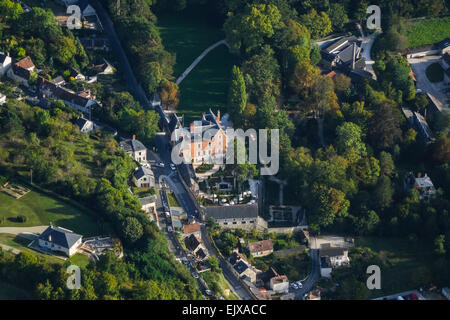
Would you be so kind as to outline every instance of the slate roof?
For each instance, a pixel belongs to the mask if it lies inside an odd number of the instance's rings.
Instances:
[[[138,180],[143,177],[146,176],[154,176],[154,175],[151,169],[142,166],[135,170],[133,174],[136,179]]]
[[[0,64],[3,64],[5,61],[6,57],[8,57],[8,55],[2,52],[0,52]]]
[[[199,239],[193,234],[191,234],[191,235],[185,238],[185,240],[186,248],[192,251],[196,251],[195,250],[201,243]]]
[[[86,124],[90,122],[91,122],[91,121],[82,117],[78,117],[80,118],[77,118],[75,122],[80,128],[81,129],[83,129]]]
[[[127,139],[129,140],[124,140],[120,142],[120,147],[124,149],[127,152],[134,152],[139,151],[146,150],[146,148],[139,140],[133,139]]]
[[[82,236],[73,232],[70,230],[59,227],[49,226],[39,237],[39,239],[58,245],[64,248],[70,249],[78,240],[82,238]]]
[[[341,38],[335,42],[326,47],[326,48],[322,50],[327,53],[330,53],[342,46],[347,44],[350,42],[356,41],[358,39],[354,36],[349,36],[351,37],[345,37]]]
[[[342,247],[328,247],[326,248],[321,248],[319,251],[320,258],[321,257],[328,257],[343,256],[345,251],[347,251],[347,249]]]
[[[234,269],[240,274],[244,272],[247,268],[248,270],[248,266],[244,261],[240,261],[238,262],[234,265]]]
[[[150,195],[152,196],[142,197],[144,198],[139,198],[139,199],[141,206],[147,205],[148,204],[155,203],[156,201],[156,195]]]
[[[243,218],[258,218],[258,206],[255,202],[255,204],[247,204],[228,206],[211,206],[206,208],[206,218],[212,217],[218,220],[222,219]]]

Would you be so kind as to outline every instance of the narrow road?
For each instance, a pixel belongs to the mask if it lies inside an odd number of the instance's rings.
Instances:
[[[305,294],[311,291],[316,283],[320,278],[320,263],[319,250],[317,249],[310,249],[310,251],[312,262],[312,269],[310,274],[306,280],[301,284],[303,284],[302,288],[298,290],[295,292],[295,296],[296,300],[303,300]]]
[[[217,42],[209,47],[203,51],[201,55],[195,59],[193,63],[188,67],[176,81],[176,84],[179,85],[184,79],[196,66],[208,53],[217,47],[221,45],[225,45],[229,47],[225,39],[224,39]]]
[[[100,20],[106,34],[111,44],[111,46],[118,59],[121,66],[121,70],[123,73],[129,89],[135,98],[145,107],[149,106],[149,101],[146,96],[144,91],[137,81],[134,75],[130,64],[116,32],[113,23],[110,18],[107,12],[98,0],[90,0],[90,4],[94,7]]]

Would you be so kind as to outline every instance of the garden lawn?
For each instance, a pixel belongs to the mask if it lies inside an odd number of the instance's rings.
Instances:
[[[80,253],[77,253],[75,254],[69,258],[70,263],[79,267],[84,267],[88,265],[89,263],[89,257]]]
[[[209,52],[203,59],[180,84],[180,103],[177,109],[179,114],[185,114],[185,124],[200,117],[202,113],[211,108],[215,111],[219,108],[224,110],[226,106],[226,99],[231,71],[233,64],[237,64],[237,58],[228,53],[228,49],[222,45]],[[158,20],[158,25],[165,48],[170,52],[176,54],[176,63],[174,69],[175,79],[179,77],[204,50],[213,44],[225,38],[223,31],[214,22],[208,20],[208,14],[200,7],[195,7],[179,13],[172,13],[168,15],[159,15]]]
[[[0,233],[0,244],[4,244],[10,247],[20,250],[21,252],[25,252],[35,256],[49,263],[54,263],[61,264],[65,263],[65,260],[49,255],[33,250],[27,247],[27,246],[31,241],[16,235],[8,234],[4,234]]]
[[[444,77],[444,71],[440,64],[437,62],[435,62],[428,66],[426,70],[426,75],[430,82],[434,83],[443,81]]]
[[[226,281],[222,273],[220,272],[207,271],[200,273],[200,275],[207,284],[210,290],[214,292],[215,294],[223,297],[227,300],[239,300],[237,296],[231,291],[229,283]],[[229,290],[229,294],[227,297],[225,294],[225,290]]]
[[[302,280],[306,278],[310,274],[312,266],[312,262],[310,256],[306,253],[297,253],[286,255],[282,257],[279,257],[274,254],[259,258],[255,258],[256,266],[259,270],[263,264],[269,267],[273,267],[279,274],[287,276],[290,282]]]
[[[411,27],[408,32],[407,36],[409,43],[409,47],[412,48],[420,46],[425,45],[433,44],[443,40],[450,36],[450,16],[447,17],[439,18],[424,19],[416,20]]]
[[[19,199],[17,199],[0,191],[0,222],[0,227],[25,227],[47,225],[51,223],[56,226],[60,226],[71,230],[84,236],[91,236],[101,234],[97,222],[88,214],[64,202],[48,196],[36,191],[31,191]],[[16,222],[15,218],[20,215],[26,216],[26,222],[22,223]]]
[[[371,290],[372,298],[396,293],[408,290],[415,289],[411,283],[412,276],[418,267],[425,267],[431,270],[436,257],[433,252],[433,248],[426,246],[421,243],[413,244],[406,238],[363,237],[355,239],[355,246],[360,247],[367,247],[378,253],[379,257],[384,260],[388,267],[381,269],[381,290]]]

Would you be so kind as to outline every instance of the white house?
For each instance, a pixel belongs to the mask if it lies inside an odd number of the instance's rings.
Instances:
[[[10,55],[9,57],[9,53],[6,53],[0,52],[0,77],[4,76],[11,67],[11,65],[12,61]]]
[[[81,132],[88,133],[94,130],[94,123],[91,121],[83,117],[79,117],[78,119],[77,117],[76,123],[79,127]]]
[[[155,187],[155,180],[154,175],[151,169],[143,166],[141,166],[134,171],[133,174],[132,180],[136,187],[143,188]]]
[[[347,266],[350,262],[348,255],[348,249],[343,247],[333,247],[327,246],[329,247],[323,247],[319,250],[321,273],[321,277],[331,277],[331,273],[332,269],[342,266]]]
[[[4,105],[2,104],[6,103],[6,96],[4,94],[0,93],[0,105]]]
[[[138,162],[142,162],[146,161],[147,150],[145,146],[138,140],[137,141],[135,135],[133,135],[132,139],[124,140],[119,143],[119,146],[136,161]]]
[[[21,84],[28,87],[28,82],[30,79],[32,74],[35,72],[36,68],[33,62],[29,56],[28,56],[14,64],[12,66],[8,71],[7,74],[9,78],[20,83]]]
[[[69,257],[76,253],[77,249],[81,246],[82,242],[82,236],[73,232],[73,231],[59,227],[49,226],[38,238],[39,246],[43,248],[48,250],[61,252],[65,253]]]
[[[272,277],[269,282],[270,286],[270,289],[275,293],[284,293],[288,291],[289,289],[289,281],[286,275],[277,275],[279,276]]]
[[[156,197],[155,195],[151,195],[151,196],[144,197],[139,199],[141,205],[141,209],[146,212],[149,213],[157,212],[156,211]]]

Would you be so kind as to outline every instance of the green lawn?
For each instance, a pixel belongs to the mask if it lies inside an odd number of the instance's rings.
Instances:
[[[72,264],[80,267],[84,267],[88,265],[89,263],[89,257],[85,255],[78,253],[77,253],[70,257],[69,260],[71,263]]]
[[[237,296],[231,291],[229,283],[226,280],[221,272],[206,271],[199,274],[207,284],[210,290],[214,292],[217,295],[221,296],[227,300],[239,300]],[[229,294],[227,297],[225,294],[225,290],[229,290]]]
[[[76,208],[62,201],[47,196],[37,191],[31,191],[18,200],[3,192],[0,192],[0,219],[4,217],[3,223],[0,224],[0,227],[26,227],[52,224],[58,226],[64,227],[86,236],[92,236],[101,234],[99,227],[95,220],[87,213],[83,212]],[[27,217],[26,222],[22,223],[16,222],[15,219],[19,215],[23,215]]]
[[[19,250],[22,252],[26,252],[36,256],[43,259],[49,263],[53,263],[64,264],[65,260],[33,250],[28,248],[27,245],[31,242],[24,238],[15,235],[9,234],[4,234],[0,233],[0,244],[4,244]]]
[[[412,48],[424,45],[433,44],[443,40],[448,37],[450,37],[450,15],[449,17],[425,19],[418,20],[414,22],[411,28],[409,28],[407,36],[409,43],[409,47]]]
[[[426,71],[426,75],[429,80],[429,81],[434,83],[443,81],[444,77],[444,71],[441,65],[437,62],[435,62],[427,67]]]
[[[181,207],[174,195],[171,193],[167,193],[168,200],[170,208],[171,207]]]
[[[228,86],[232,65],[237,63],[237,58],[228,53],[228,49],[224,46],[219,46],[208,54],[184,80],[180,85],[180,103],[178,107],[178,112],[185,115],[186,123],[196,119],[210,108],[214,110],[220,109],[225,110]],[[176,64],[174,68],[174,74],[175,78],[181,75],[186,68],[207,48],[216,42],[225,38],[223,31],[206,18],[207,14],[201,9],[197,8],[193,10],[186,10],[180,13],[173,13],[159,16],[158,24],[164,46],[168,51],[176,54]]]
[[[7,283],[0,280],[0,300],[28,300],[32,298],[30,294],[25,291]]]
[[[424,245],[419,242],[413,245],[408,239],[402,238],[396,238],[364,237],[355,239],[355,245],[358,247],[368,247],[377,252],[380,258],[384,261],[387,266],[381,269],[381,290],[376,290],[372,291],[373,297],[376,297],[414,289],[414,287],[411,283],[412,276],[418,267],[425,267],[431,270],[436,257],[433,253],[433,248]]]

